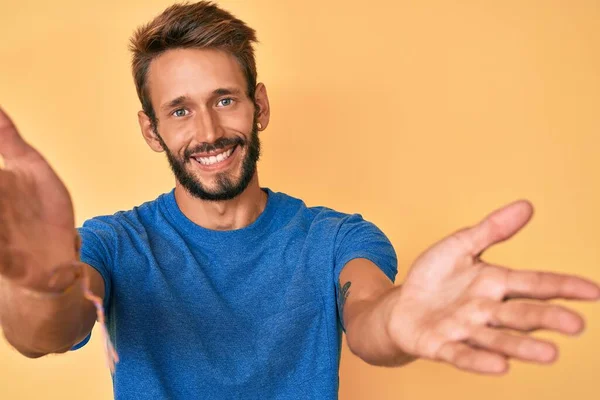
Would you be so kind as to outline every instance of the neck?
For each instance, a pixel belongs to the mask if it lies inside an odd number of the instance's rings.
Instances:
[[[175,194],[175,199],[182,213],[189,219],[196,224],[207,229],[216,230],[233,230],[243,228],[253,223],[263,211],[266,206],[267,199],[267,195],[259,186],[257,173],[255,174],[248,186],[242,193],[233,199],[222,201],[207,201],[194,197],[182,186],[176,181]]]

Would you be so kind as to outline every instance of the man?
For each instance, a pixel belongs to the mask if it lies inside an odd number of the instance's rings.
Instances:
[[[541,328],[574,335],[583,329],[583,319],[573,311],[552,304],[519,302],[518,298],[598,300],[600,287],[580,278],[547,273],[516,271],[484,262],[481,255],[487,248],[516,234],[531,218],[532,206],[521,200],[489,215],[479,225],[461,230],[433,245],[416,260],[402,286],[394,287],[396,255],[384,233],[358,215],[346,215],[327,208],[307,208],[301,200],[260,187],[256,166],[260,153],[259,132],[269,127],[270,108],[265,85],[257,83],[253,48],[255,32],[238,19],[208,2],[173,6],[134,34],[132,41],[134,79],[143,110],[138,115],[143,137],[154,151],[165,152],[177,181],[174,190],[132,210],[89,220],[78,231],[82,239],[81,254],[78,250],[71,200],[64,185],[37,151],[24,142],[6,115],[0,114],[0,151],[6,164],[0,175],[0,319],[6,339],[21,353],[32,358],[84,346],[96,319],[95,306],[85,298],[78,271],[83,267],[92,291],[102,298],[111,338],[120,357],[113,379],[116,399],[165,398],[233,398],[324,399],[337,397],[341,333],[345,330],[350,349],[369,364],[399,366],[418,358],[442,361],[468,371],[493,374],[505,373],[510,359],[546,363],[556,359],[555,344],[506,332],[506,328],[523,332]]]

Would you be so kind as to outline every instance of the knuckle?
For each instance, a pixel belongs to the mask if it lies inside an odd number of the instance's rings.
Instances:
[[[505,278],[495,270],[489,269],[482,272],[473,283],[472,287],[476,292],[479,295],[496,300],[500,300],[504,297],[506,290]]]
[[[539,306],[531,304],[519,303],[515,306],[514,318],[516,322],[523,326],[527,326],[532,327],[539,325],[543,313],[541,314],[542,311]]]
[[[558,307],[552,306],[541,307],[541,308],[537,313],[537,319],[539,323],[542,327],[550,327],[555,325],[555,321],[559,320],[562,313]]]
[[[468,331],[466,328],[464,323],[458,319],[454,318],[446,318],[438,323],[437,329],[438,333],[441,337],[451,341],[460,341],[465,339],[468,335]]]
[[[473,357],[471,351],[467,348],[462,348],[455,353],[455,357],[454,362],[457,366],[463,369],[468,369],[472,366],[473,362]]]
[[[530,339],[524,338],[522,338],[518,340],[513,344],[513,351],[515,355],[518,355],[522,357],[527,355],[530,351],[528,350],[531,349],[534,344],[534,342]]]
[[[463,319],[467,320],[471,323],[479,325],[483,325],[492,320],[497,308],[496,302],[492,300],[484,298],[478,298],[470,301],[461,307],[459,311]]]
[[[419,340],[417,346],[417,351],[422,354],[425,358],[434,359],[439,352],[442,345],[442,341],[437,338],[437,334],[425,333]]]
[[[469,238],[469,233],[471,229],[470,227],[463,227],[450,235],[449,239],[458,247],[468,252],[471,252],[473,248],[473,244]]]
[[[540,286],[543,282],[543,277],[540,273],[536,272],[526,272],[523,277],[523,280],[526,285],[530,288],[536,288]]]

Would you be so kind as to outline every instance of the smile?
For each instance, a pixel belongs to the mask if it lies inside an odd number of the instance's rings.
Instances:
[[[234,151],[237,146],[230,149],[217,154],[206,157],[199,157],[201,156],[192,157],[198,162],[203,165],[210,166],[224,161],[228,159]]]

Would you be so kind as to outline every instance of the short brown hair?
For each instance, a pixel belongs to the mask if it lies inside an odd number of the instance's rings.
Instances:
[[[251,28],[228,12],[207,1],[202,1],[192,4],[185,3],[172,5],[150,22],[138,28],[130,40],[130,49],[133,54],[132,67],[137,93],[144,111],[150,118],[156,130],[158,121],[151,103],[147,83],[147,73],[152,60],[167,50],[181,48],[206,48],[223,50],[234,56],[238,61],[247,80],[247,94],[253,101],[257,76],[253,45],[257,40],[255,30]]]

